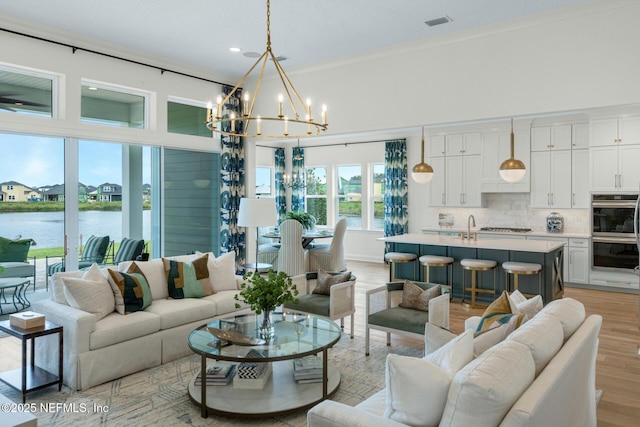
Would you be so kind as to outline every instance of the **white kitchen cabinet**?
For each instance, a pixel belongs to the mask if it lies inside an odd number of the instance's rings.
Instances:
[[[530,131],[514,131],[514,154],[516,158],[524,163],[527,169],[525,176],[519,181],[515,183],[510,183],[503,180],[499,174],[499,170],[501,163],[510,157],[510,132],[489,133],[483,134],[482,147],[482,169],[481,192],[506,192],[510,193],[521,192],[530,192],[530,186],[531,165],[530,160]]]
[[[581,149],[577,150],[572,150],[572,160],[571,177],[572,192],[571,207],[574,208],[588,209],[590,207],[589,178],[589,150],[585,149]]]
[[[566,150],[550,151],[545,151],[531,152],[531,207],[536,208],[570,208],[572,203],[571,166],[572,158],[572,154],[571,150]]]
[[[572,143],[572,126],[568,124],[566,125],[547,126],[539,127],[535,127],[531,129],[531,151],[563,150],[571,149]]]
[[[446,152],[445,143],[445,135],[434,135],[426,137],[427,143],[427,154],[428,158],[437,157],[441,157],[445,156]]]
[[[567,281],[571,283],[588,284],[589,282],[590,263],[589,254],[589,239],[570,238],[568,242],[568,276]]]
[[[612,191],[637,192],[640,184],[640,168],[638,168],[638,159],[640,159],[640,145],[626,145],[593,146],[590,149],[590,188],[592,192],[608,192]]]
[[[482,136],[480,132],[476,132],[472,133],[467,133],[446,135],[445,141],[446,149],[446,156],[465,155],[480,155],[482,148]]]
[[[446,180],[445,159],[444,157],[434,157],[429,160],[429,164],[433,167],[434,173],[432,180],[428,184],[430,193],[429,196],[429,205],[432,207],[444,207],[446,202],[445,198],[446,192],[445,184]]]
[[[461,156],[446,156],[446,180],[445,184],[446,192],[446,206],[457,207],[481,207],[480,177],[482,173],[482,160],[480,155],[465,155]]]
[[[640,144],[640,116],[631,116],[626,117],[599,119],[591,119],[590,140],[590,146],[597,146],[628,145]]]
[[[589,123],[581,123],[572,125],[572,140],[571,149],[588,149],[590,144],[589,137]]]

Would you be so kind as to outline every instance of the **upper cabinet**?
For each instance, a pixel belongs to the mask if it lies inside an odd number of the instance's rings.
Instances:
[[[590,190],[594,192],[638,191],[640,183],[640,168],[638,168],[637,161],[640,157],[640,116],[599,119],[591,120],[590,147]]]
[[[499,170],[501,163],[510,157],[510,131],[484,133],[482,139],[482,169],[481,192],[530,192],[530,176],[531,172],[530,155],[530,134],[528,129],[525,131],[518,130],[514,132],[514,157],[525,164],[527,171],[523,179],[515,183],[510,183],[503,180],[499,174]]]
[[[480,155],[482,151],[482,135],[479,131],[474,133],[469,133],[446,135],[445,143],[446,153],[447,156],[464,155]]]
[[[563,150],[572,149],[572,126],[569,124],[566,125],[535,127],[531,129],[531,151],[542,151]]]
[[[437,135],[433,136],[427,136],[427,154],[429,158],[436,157],[441,157],[445,156],[446,152],[445,145],[445,135]]]

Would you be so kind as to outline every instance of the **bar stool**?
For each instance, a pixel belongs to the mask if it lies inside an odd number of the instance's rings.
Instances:
[[[454,259],[451,257],[431,255],[424,255],[419,258],[419,263],[425,267],[425,282],[430,283],[429,277],[430,275],[430,267],[444,267],[449,266],[448,283],[444,286],[447,286],[451,294],[452,292],[452,270]]]
[[[497,265],[497,262],[493,260],[471,259],[463,259],[459,262],[463,269],[463,305],[470,308],[480,308],[476,304],[476,293],[491,293],[495,295],[496,279],[495,269]],[[488,271],[490,270],[494,270],[493,290],[485,289],[477,289],[477,275],[478,271]],[[472,283],[470,288],[465,287],[465,270],[469,270],[471,274]],[[471,291],[471,304],[464,302],[465,291]]]
[[[390,281],[392,282],[397,280],[395,276],[395,264],[398,263],[415,262],[417,258],[417,255],[412,253],[392,252],[387,252],[384,257],[385,260],[390,263]],[[415,272],[416,269],[414,265],[414,280],[416,275]]]
[[[542,276],[541,272],[542,266],[536,263],[527,263],[510,261],[502,263],[502,267],[506,274],[506,287],[510,292],[518,290],[519,282],[519,275],[531,275],[535,274],[538,275],[538,295],[541,295]],[[514,278],[513,285],[513,289],[510,288],[509,274],[513,274]],[[531,294],[524,294],[528,296],[534,296]]]

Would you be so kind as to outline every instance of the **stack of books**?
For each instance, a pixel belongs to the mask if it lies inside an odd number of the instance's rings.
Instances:
[[[314,354],[293,360],[293,366],[294,378],[299,384],[310,383],[317,383],[322,382],[323,376],[322,359]]]
[[[206,369],[206,386],[226,385],[230,383],[234,376],[236,371],[236,365],[234,364],[217,362],[213,364],[208,365]],[[200,372],[195,380],[194,385],[198,386],[202,386],[202,375]]]

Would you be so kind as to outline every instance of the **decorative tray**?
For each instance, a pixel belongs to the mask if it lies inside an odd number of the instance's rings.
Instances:
[[[207,330],[213,335],[221,340],[227,341],[237,345],[248,346],[262,345],[266,344],[266,341],[255,337],[251,337],[246,335],[231,331],[221,329],[213,327],[207,327]]]

